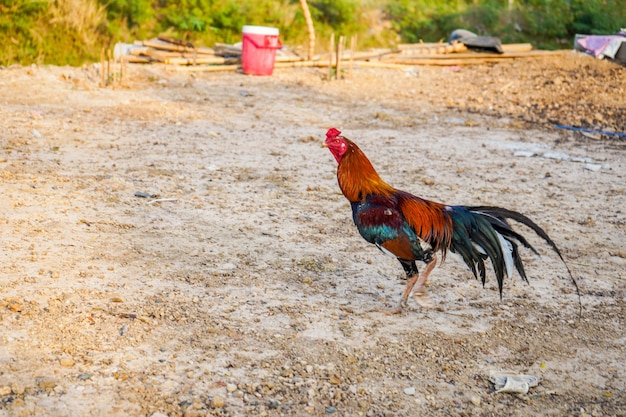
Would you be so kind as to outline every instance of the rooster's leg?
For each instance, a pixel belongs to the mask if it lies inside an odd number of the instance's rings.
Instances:
[[[434,306],[427,295],[425,287],[426,281],[429,275],[436,265],[436,254],[426,266],[426,268],[422,274],[419,274],[415,261],[409,261],[401,259],[398,259],[402,265],[407,275],[407,281],[399,306],[393,309],[387,310],[383,310],[384,313],[389,314],[399,314],[403,312],[404,308],[408,306],[408,298],[415,287],[415,295],[416,300],[421,307],[426,308],[433,308]]]
[[[389,315],[402,313],[404,309],[407,305],[407,300],[410,293],[413,287],[417,281],[419,277],[418,269],[414,261],[405,260],[398,258],[404,269],[406,273],[407,279],[405,290],[404,290],[401,301],[398,307],[391,309],[377,309],[373,311],[381,312]]]
[[[431,261],[427,264],[425,269],[419,277],[419,278],[415,284],[414,297],[416,301],[421,307],[426,308],[433,308],[434,305],[428,296],[425,286],[427,279],[429,275],[435,267],[437,259],[436,255],[434,255]]]

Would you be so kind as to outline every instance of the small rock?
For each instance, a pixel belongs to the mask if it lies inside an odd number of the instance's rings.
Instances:
[[[42,137],[41,133],[37,130],[36,129],[32,129],[31,133],[33,137],[38,139]]]
[[[214,408],[223,408],[225,405],[225,399],[222,397],[218,395],[214,397],[213,397],[211,401],[211,407]]]
[[[11,386],[4,386],[0,387],[0,397],[2,396],[6,396],[11,394],[12,390]]]
[[[325,411],[329,414],[333,413],[337,411],[336,407],[332,406],[328,407],[327,407]]]
[[[237,390],[237,385],[230,383],[226,385],[226,388],[229,393],[231,393]]]
[[[473,405],[478,407],[479,406],[481,405],[481,400],[479,396],[475,395],[474,395],[470,397],[470,401]]]
[[[159,412],[156,412],[154,413],[149,417],[168,417],[167,415]]]
[[[407,395],[411,396],[415,395],[416,391],[414,387],[409,387],[407,388],[406,388],[402,391]]]
[[[24,309],[22,305],[17,299],[13,298],[7,298],[9,299],[5,299],[7,306],[8,309],[13,312],[20,312]]]
[[[232,263],[225,263],[220,266],[220,269],[225,270],[231,270],[236,268],[236,265]]]
[[[24,394],[25,390],[25,386],[18,382],[13,382],[11,386],[11,388],[14,394],[20,395]]]
[[[75,362],[71,357],[61,357],[59,361],[60,365],[66,367],[70,367],[74,366]]]
[[[56,380],[52,377],[42,376],[43,377],[38,377],[36,380],[37,386],[41,389],[50,389],[54,388],[57,384]]]

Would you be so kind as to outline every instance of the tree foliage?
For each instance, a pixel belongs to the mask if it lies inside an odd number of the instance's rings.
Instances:
[[[215,42],[234,43],[240,41],[242,25],[278,26],[283,42],[293,45],[306,45],[307,33],[299,0],[0,0],[0,65],[39,63],[80,65],[85,62],[98,60],[101,49],[117,42],[131,42],[136,39],[145,39],[164,34],[211,47]],[[531,42],[539,47],[556,47],[571,46],[575,33],[605,34],[617,31],[626,21],[626,11],[621,0],[308,0],[318,39],[318,52],[322,52],[331,33],[358,36],[360,47],[387,46],[392,42],[444,41],[454,29],[463,28],[479,34],[499,36],[504,42]]]

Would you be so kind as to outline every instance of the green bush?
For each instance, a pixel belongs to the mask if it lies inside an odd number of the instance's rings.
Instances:
[[[387,14],[393,25],[404,41],[411,42],[423,41],[432,42],[447,38],[454,29],[461,28],[469,30],[481,35],[491,35],[500,37],[503,42],[531,42],[538,48],[556,48],[566,44],[571,45],[575,34],[579,33],[600,34],[615,33],[626,23],[626,8],[621,0],[517,0],[510,2],[506,0],[485,0],[481,1],[465,0],[447,0],[443,1],[425,0],[389,0],[385,8]]]
[[[568,32],[571,34],[601,34],[614,33],[619,29],[626,26],[626,6],[623,0],[572,0],[571,4],[573,19],[568,26]]]
[[[101,50],[118,42],[131,42],[136,39],[147,39],[162,34],[187,40],[199,45],[210,46],[217,42],[232,43],[240,41],[242,25],[259,25],[279,27],[282,42],[293,46],[306,45],[307,33],[299,0],[0,0],[0,65],[40,63],[44,64],[75,65],[99,60]],[[359,47],[386,46],[393,42],[433,42],[447,39],[454,29],[463,28],[481,35],[494,35],[506,42],[532,42],[536,47],[553,48],[571,44],[575,33],[607,34],[615,32],[626,23],[626,10],[621,0],[501,0],[309,0],[318,42],[317,53],[325,52],[329,35],[358,35]]]
[[[105,10],[93,0],[42,0],[38,1],[20,0],[0,0],[0,41],[3,46],[0,50],[0,64],[5,65],[13,64],[50,63],[61,65],[71,64],[75,65],[97,56],[104,40],[107,36]]]

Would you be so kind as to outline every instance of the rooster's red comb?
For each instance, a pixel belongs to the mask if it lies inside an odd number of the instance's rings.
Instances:
[[[331,128],[327,131],[326,136],[327,138],[332,137],[336,137],[340,135],[341,135],[341,131],[335,128]]]

